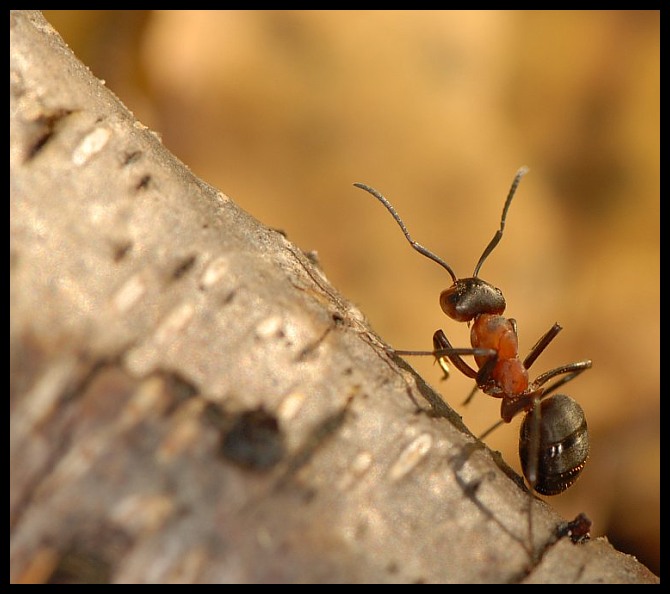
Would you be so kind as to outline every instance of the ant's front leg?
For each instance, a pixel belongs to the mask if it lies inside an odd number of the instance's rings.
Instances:
[[[438,361],[446,356],[458,370],[466,376],[476,380],[478,387],[486,384],[497,361],[497,353],[494,349],[471,348],[455,348],[451,345],[443,331],[440,329],[433,334],[434,354]],[[480,369],[476,370],[466,363],[460,355],[471,355],[483,357],[487,357],[486,361]]]
[[[453,365],[466,376],[475,379],[478,372],[468,365],[458,354],[454,354],[454,349],[441,329],[438,329],[433,336],[434,354],[439,363],[444,357],[449,358]],[[448,377],[448,370],[444,370],[446,365],[440,363],[440,365],[445,372],[445,376]]]
[[[498,355],[497,351],[493,351],[479,370],[475,379],[476,382],[471,391],[462,404],[467,406],[479,389],[481,389],[486,392],[486,386],[491,378],[491,375],[498,361]]]
[[[497,353],[495,355],[489,358],[479,371],[476,380],[476,382],[471,391],[461,405],[467,406],[472,400],[479,389],[488,381],[498,359]],[[518,334],[517,329],[517,323],[515,319],[511,318],[508,320],[512,326],[513,331],[515,335]]]

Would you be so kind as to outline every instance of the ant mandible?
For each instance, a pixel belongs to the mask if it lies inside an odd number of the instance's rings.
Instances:
[[[516,174],[504,205],[499,228],[479,259],[472,277],[458,279],[450,266],[442,259],[412,239],[404,223],[390,202],[372,187],[357,182],[353,185],[368,192],[383,204],[397,222],[413,249],[443,267],[451,276],[453,284],[440,294],[440,304],[444,312],[454,321],[471,323],[471,348],[454,348],[440,328],[433,336],[434,351],[392,351],[399,355],[433,355],[447,374],[446,357],[462,373],[477,382],[466,403],[478,389],[490,396],[501,399],[501,420],[479,437],[482,439],[504,422],[509,422],[518,414],[525,413],[520,432],[519,451],[522,469],[531,490],[544,495],[553,495],[563,492],[576,481],[586,462],[589,446],[586,418],[581,407],[573,398],[562,394],[550,395],[560,387],[591,367],[591,360],[570,363],[540,374],[534,381],[529,382],[528,369],[563,328],[556,322],[537,342],[523,361],[519,357],[516,319],[502,317],[506,306],[502,291],[478,276],[481,266],[502,238],[508,210],[521,179],[529,170],[523,166]],[[473,355],[478,369],[474,369],[461,356]]]

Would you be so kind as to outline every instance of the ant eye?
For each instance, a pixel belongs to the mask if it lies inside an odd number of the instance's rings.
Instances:
[[[457,280],[451,287],[442,292],[440,296],[440,304],[442,309],[450,318],[460,322],[469,322],[478,315],[483,313],[499,315],[505,311],[506,303],[502,292],[491,284],[476,277]]]

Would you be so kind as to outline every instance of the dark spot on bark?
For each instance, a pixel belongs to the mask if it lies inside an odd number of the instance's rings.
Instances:
[[[142,151],[138,150],[133,150],[135,151],[126,152],[123,158],[123,165],[126,166],[130,165],[136,162],[140,159],[142,155]]]
[[[151,182],[152,177],[148,174],[143,175],[138,182],[135,187],[136,191],[144,190],[148,188]]]
[[[183,276],[191,269],[196,261],[196,255],[190,255],[181,261],[175,268],[172,273],[173,280],[177,280]]]
[[[119,262],[124,259],[134,244],[130,241],[121,241],[123,242],[118,242],[113,245],[113,258],[114,262]]]
[[[50,584],[107,584],[110,582],[111,570],[110,564],[91,551],[75,550],[68,550],[60,558],[57,565],[48,582]]]
[[[199,391],[195,385],[177,372],[163,373],[163,376],[166,382],[166,386],[173,400],[175,408],[187,400],[197,395]]]
[[[132,545],[132,538],[122,530],[105,524],[95,526],[93,523],[86,522],[87,518],[81,518],[83,527],[72,537],[70,544],[65,547],[48,581],[51,584],[106,584],[111,582],[113,572]]]
[[[237,416],[227,430],[222,434],[220,451],[223,457],[243,467],[254,470],[266,470],[272,468],[283,458],[285,451],[283,436],[276,417],[261,408],[255,410],[245,411]]]
[[[68,116],[72,113],[72,110],[62,108],[50,112],[42,114],[32,122],[30,137],[26,152],[26,162],[34,159],[39,153],[54,137],[57,132],[59,124]]]

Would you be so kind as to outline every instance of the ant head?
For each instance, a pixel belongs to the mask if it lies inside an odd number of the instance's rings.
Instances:
[[[498,244],[502,237],[508,210],[521,178],[529,171],[526,167],[521,167],[516,174],[504,205],[499,228],[483,252],[474,270],[473,276],[469,278],[458,279],[452,274],[454,284],[440,294],[440,304],[442,309],[450,318],[460,322],[469,322],[476,316],[484,313],[500,315],[504,312],[506,304],[502,291],[478,277],[479,271],[483,263]],[[446,269],[451,272],[451,268]]]
[[[414,240],[410,235],[401,218],[386,198],[373,188],[364,184],[357,183],[353,185],[368,192],[383,204],[399,225],[409,243],[416,251],[440,265],[448,272],[454,284],[440,294],[440,304],[444,312],[451,318],[460,322],[470,322],[477,314],[487,313],[498,315],[503,313],[506,305],[502,292],[497,288],[478,277],[481,266],[502,238],[508,210],[521,178],[527,173],[528,168],[524,166],[517,171],[503,208],[500,226],[482,254],[474,270],[473,276],[469,278],[458,279],[452,268],[442,259]]]
[[[499,315],[505,311],[506,303],[502,291],[489,283],[477,277],[457,279],[452,286],[442,292],[440,296],[440,305],[443,311],[452,319],[459,322],[469,322],[476,316],[483,313]]]

